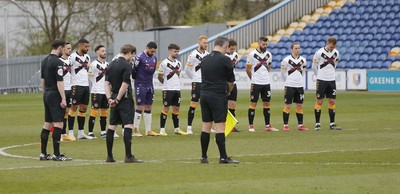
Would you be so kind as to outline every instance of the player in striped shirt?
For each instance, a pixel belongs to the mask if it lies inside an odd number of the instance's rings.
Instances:
[[[292,54],[284,58],[281,63],[281,71],[282,77],[285,82],[284,95],[284,99],[283,120],[284,124],[283,129],[285,131],[290,131],[288,124],[291,105],[292,101],[296,103],[296,114],[298,122],[298,131],[306,131],[309,129],[303,126],[303,112],[304,90],[304,75],[306,67],[306,59],[300,55],[300,44],[296,42],[290,46]]]
[[[253,123],[255,115],[255,110],[260,94],[263,102],[263,110],[265,125],[264,131],[273,131],[271,132],[280,131],[277,129],[272,127],[270,123],[270,102],[271,96],[270,79],[269,72],[271,68],[272,62],[272,56],[270,52],[265,49],[267,49],[268,39],[267,37],[260,37],[258,43],[259,47],[253,51],[249,53],[247,59],[246,72],[248,76],[251,80],[250,99],[250,106],[248,110],[249,128],[249,132],[255,132],[255,129]]]
[[[163,105],[163,109],[160,116],[160,135],[164,136],[168,135],[165,130],[165,125],[170,106],[173,108],[172,113],[172,117],[174,128],[174,133],[178,135],[187,135],[187,133],[179,129],[179,110],[181,98],[180,89],[180,78],[179,78],[182,66],[180,61],[176,59],[178,57],[180,48],[177,44],[170,44],[168,47],[169,56],[161,62],[158,72],[158,79],[163,85],[162,91]]]
[[[236,51],[237,47],[237,43],[235,40],[231,39],[229,39],[229,45],[226,53],[224,54],[227,56],[231,59],[234,70],[234,74],[235,73],[236,65],[239,57],[237,52]],[[237,89],[236,82],[234,82],[234,84],[233,89],[228,97],[228,108],[232,115],[236,117],[235,111],[236,109],[236,104],[238,91]],[[241,132],[235,127],[234,127],[231,132]]]
[[[200,98],[201,80],[201,62],[204,57],[209,54],[206,50],[207,50],[208,44],[208,39],[206,36],[202,35],[198,37],[198,48],[191,53],[188,58],[186,66],[185,71],[189,78],[193,79],[192,80],[191,100],[190,105],[188,112],[188,122],[187,131],[185,131],[189,134],[193,134],[192,128],[192,124],[194,117],[196,108]]]
[[[336,94],[336,84],[335,80],[336,78],[335,74],[336,68],[340,58],[340,54],[336,47],[337,40],[336,37],[329,37],[326,46],[318,50],[315,54],[313,58],[313,63],[312,68],[314,72],[317,77],[316,94],[315,113],[315,117],[316,121],[315,130],[320,130],[321,126],[320,122],[321,110],[322,104],[325,96],[329,99],[328,110],[329,108],[330,124],[330,130],[340,130],[342,129],[335,124]]]

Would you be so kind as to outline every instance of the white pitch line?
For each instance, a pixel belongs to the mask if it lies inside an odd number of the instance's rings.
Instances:
[[[331,153],[334,152],[350,152],[373,151],[380,151],[389,150],[400,149],[400,148],[373,148],[369,149],[347,150],[324,150],[320,151],[300,152],[271,153],[263,154],[249,154],[235,155],[235,157],[248,157],[267,156],[286,155],[309,154]],[[296,162],[267,162],[243,162],[240,164],[258,164],[262,163],[273,164],[281,164],[304,165],[379,165],[383,166],[396,165],[400,165],[400,163],[368,163],[340,162],[334,162],[318,163]],[[23,144],[4,147],[0,149],[0,155],[8,157],[39,160],[37,157],[23,156],[16,155],[10,154],[5,152],[5,150],[13,148],[29,146],[36,145],[40,143],[30,143],[28,144]],[[81,166],[103,164],[111,164],[106,162],[103,160],[91,160],[79,159],[75,159],[69,163],[73,164],[67,166]],[[176,161],[177,163],[188,164],[192,163],[194,164],[198,164],[198,162],[192,162],[189,160],[197,160],[200,158],[181,158],[179,159],[168,159],[150,160],[146,160],[145,163],[162,163],[170,161],[171,162]],[[0,168],[0,171],[5,170],[33,169],[36,168],[47,168],[50,166],[21,166],[23,167],[18,167]],[[123,163],[123,161],[119,161],[116,163]],[[53,166],[56,167],[66,167],[64,166]],[[76,162],[86,162],[84,163],[74,163]]]

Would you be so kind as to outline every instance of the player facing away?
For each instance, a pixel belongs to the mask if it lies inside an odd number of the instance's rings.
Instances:
[[[107,100],[105,93],[104,85],[105,77],[105,72],[108,65],[106,61],[106,55],[107,57],[106,49],[104,45],[99,45],[95,47],[95,51],[97,59],[93,61],[90,65],[88,75],[90,76],[91,88],[91,105],[92,103],[91,111],[88,123],[88,135],[94,138],[97,138],[93,133],[95,122],[96,117],[100,112],[100,121],[101,137],[106,138],[107,111],[109,106]]]
[[[178,45],[172,43],[168,47],[168,52],[169,54],[167,58],[161,62],[158,72],[158,79],[163,85],[162,91],[163,107],[162,111],[160,115],[160,136],[167,136],[165,129],[165,125],[170,106],[173,108],[172,113],[172,117],[174,128],[174,133],[178,135],[187,135],[187,133],[179,129],[179,110],[181,98],[180,89],[180,80],[179,75],[180,77],[181,67],[182,67],[181,62],[176,59],[178,57],[180,48]]]
[[[139,130],[140,123],[143,112],[143,114],[145,125],[145,135],[150,136],[159,136],[159,133],[152,131],[151,127],[152,121],[152,115],[151,111],[154,98],[153,75],[156,69],[157,59],[155,55],[157,48],[157,44],[154,42],[149,42],[146,47],[144,51],[135,56],[134,61],[134,68],[132,78],[135,79],[134,86],[136,98],[136,111],[134,117],[134,129],[133,136],[140,137],[142,136]]]
[[[69,110],[71,106],[71,61],[69,60],[69,56],[70,56],[72,51],[72,47],[70,43],[68,42],[67,42],[63,49],[62,54],[62,55],[59,59],[64,63],[63,68],[63,74],[64,88],[66,99],[66,103],[67,103],[66,107],[65,112],[61,137],[60,141],[75,141],[76,139],[77,138],[71,137],[67,134],[66,135],[66,130],[68,114]]]
[[[229,39],[229,45],[225,55],[229,57],[231,59],[233,67],[234,73],[235,73],[236,66],[238,59],[238,54],[236,51],[237,47],[237,43],[235,40],[231,39]],[[237,89],[236,82],[235,80],[233,87],[233,88],[229,96],[228,97],[228,108],[232,115],[236,117],[235,111],[236,109],[236,104],[238,91]],[[241,132],[235,127],[234,127],[231,132]]]
[[[253,123],[255,115],[255,110],[260,93],[263,104],[263,110],[265,125],[265,131],[273,131],[271,132],[280,131],[277,129],[272,127],[270,123],[270,106],[271,92],[270,83],[269,72],[271,68],[272,56],[270,52],[265,49],[267,49],[268,39],[267,37],[260,37],[258,41],[258,48],[251,52],[249,54],[247,58],[246,70],[247,76],[251,79],[250,98],[250,106],[248,110],[249,132],[255,132],[255,129]]]
[[[296,114],[298,122],[298,131],[308,131],[308,128],[304,127],[303,122],[303,112],[304,90],[304,75],[306,67],[306,59],[299,54],[301,49],[299,43],[296,42],[291,45],[290,49],[292,54],[284,58],[281,63],[281,73],[282,77],[285,82],[284,95],[283,122],[284,123],[283,130],[286,131],[290,130],[288,125],[290,110],[292,102],[296,102]]]
[[[63,62],[59,58],[65,45],[65,40],[55,40],[52,44],[52,49],[50,54],[42,61],[41,66],[41,85],[43,92],[43,98],[45,114],[45,121],[41,133],[41,153],[39,159],[44,160],[66,161],[73,160],[60,153],[60,143],[61,133],[63,126],[63,118],[65,113],[66,101],[63,78],[64,71],[63,68]],[[52,122],[54,125],[54,130],[52,135],[53,143],[54,155],[52,156],[47,153],[47,145],[50,132],[49,129]]]
[[[188,122],[187,131],[185,131],[189,134],[193,134],[192,125],[195,113],[195,110],[198,104],[200,98],[201,80],[201,62],[204,57],[209,54],[206,50],[207,50],[208,44],[208,37],[203,35],[202,35],[198,37],[198,48],[191,53],[188,57],[187,63],[186,66],[185,71],[189,78],[193,79],[192,80],[191,100],[190,105],[188,112]]]
[[[78,122],[78,139],[93,139],[93,137],[86,135],[84,131],[85,118],[90,95],[89,86],[88,70],[90,62],[90,58],[87,53],[89,49],[89,41],[85,39],[80,39],[78,42],[78,50],[70,55],[70,59],[72,64],[71,75],[71,85],[72,95],[71,93],[72,105],[69,114],[68,118],[69,136],[74,137],[73,129],[75,120],[76,111],[78,110],[77,120]]]
[[[265,125],[264,131],[280,131],[277,129],[272,127],[270,123],[270,110],[271,90],[270,80],[269,76],[269,72],[271,69],[272,55],[268,50],[267,52],[268,38],[266,37],[260,37],[258,41],[258,48],[251,52],[249,54],[247,58],[246,71],[247,75],[251,79],[250,98],[250,105],[248,113],[249,123],[249,132],[255,132],[253,123],[258,99],[261,93],[261,97],[263,104],[263,109]]]
[[[134,54],[134,47],[128,43],[120,49],[121,55],[118,59],[112,61],[106,69],[104,87],[105,89],[106,97],[111,108],[110,113],[110,123],[108,128],[106,137],[107,157],[106,162],[115,162],[112,151],[114,142],[114,134],[118,124],[122,124],[124,129],[123,139],[125,147],[125,163],[141,163],[144,161],[136,159],[132,153],[132,133],[133,125],[134,105],[134,101],[132,95],[131,79],[132,69],[130,62]]]
[[[342,129],[335,124],[336,94],[335,70],[340,58],[340,54],[336,47],[337,40],[336,37],[329,37],[327,41],[326,46],[318,50],[315,54],[313,58],[313,63],[312,68],[316,76],[317,76],[316,91],[315,116],[316,121],[315,130],[321,130],[320,118],[321,114],[321,109],[325,96],[329,99],[328,104],[329,113],[330,121],[330,129],[335,130],[340,130]]]

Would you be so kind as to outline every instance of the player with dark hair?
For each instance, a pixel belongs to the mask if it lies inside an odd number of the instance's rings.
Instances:
[[[70,43],[66,42],[62,52],[62,56],[59,59],[64,63],[63,68],[63,75],[64,87],[66,99],[67,106],[66,106],[64,118],[63,125],[62,133],[60,141],[74,141],[77,139],[69,136],[66,132],[67,123],[68,113],[71,106],[71,62],[69,58],[71,54],[72,48]]]
[[[231,59],[234,70],[234,74],[235,72],[236,66],[238,59],[238,54],[236,51],[237,47],[237,43],[235,40],[231,39],[229,39],[229,45],[225,55],[227,56]],[[232,91],[228,97],[228,108],[230,112],[231,112],[233,116],[236,116],[236,111],[235,113],[236,108],[236,104],[238,92],[236,84],[236,82],[234,82],[233,90]],[[235,127],[234,127],[231,132],[241,132]]]
[[[88,70],[90,62],[90,58],[87,53],[89,49],[89,41],[85,39],[80,39],[78,42],[78,50],[70,55],[70,59],[72,64],[71,75],[72,105],[69,114],[68,118],[69,136],[74,137],[73,129],[74,125],[76,112],[79,108],[77,119],[78,123],[78,139],[93,139],[93,137],[89,136],[84,133],[84,127],[87,108],[89,101],[90,92],[89,89],[89,85]]]
[[[227,156],[225,144],[225,125],[227,113],[227,97],[232,90],[235,79],[232,63],[229,57],[225,56],[225,53],[229,43],[227,38],[223,37],[218,37],[215,41],[213,51],[208,55],[204,57],[201,63],[202,78],[201,91],[201,97],[200,101],[201,107],[203,125],[200,140],[201,144],[202,156],[200,160],[201,163],[208,163],[207,153],[210,139],[210,133],[212,124],[214,121],[216,134],[215,135],[215,140],[219,150],[220,156],[219,163],[223,164],[236,163],[240,163]]]
[[[143,161],[135,158],[131,151],[132,143],[133,115],[134,115],[134,101],[132,95],[131,78],[132,68],[129,62],[132,58],[134,53],[134,47],[128,43],[121,48],[121,56],[117,59],[111,62],[109,66],[106,68],[104,85],[106,97],[111,108],[110,113],[110,118],[109,127],[106,134],[107,156],[106,162],[116,162],[113,156],[113,152],[112,152],[114,140],[114,134],[118,124],[122,124],[124,128],[124,133],[123,138],[125,146],[125,163],[142,163]]]
[[[154,96],[153,75],[156,69],[157,59],[155,55],[157,48],[157,44],[154,42],[149,42],[146,47],[144,51],[135,56],[134,61],[134,73],[131,78],[135,79],[134,85],[136,100],[136,110],[134,118],[134,130],[133,135],[137,137],[141,137],[142,136],[139,130],[140,123],[143,112],[143,114],[145,125],[145,135],[150,136],[159,136],[159,133],[152,131],[151,127],[152,121],[152,113],[151,113]]]
[[[284,122],[283,130],[288,131],[290,130],[288,125],[291,103],[294,102],[296,103],[296,114],[298,122],[298,131],[306,131],[309,129],[303,126],[303,112],[304,90],[304,73],[306,69],[306,59],[300,55],[300,43],[295,42],[290,47],[292,54],[284,58],[281,63],[281,71],[282,77],[285,82],[285,86],[283,116],[283,124]]]
[[[317,77],[316,90],[316,94],[315,113],[315,117],[316,121],[315,130],[319,131],[321,127],[320,120],[322,104],[325,96],[329,99],[328,110],[329,108],[330,124],[330,129],[335,130],[341,130],[341,128],[335,124],[336,95],[336,81],[335,70],[340,58],[340,54],[336,47],[337,40],[336,37],[329,37],[327,41],[326,46],[318,50],[315,54],[313,58],[313,63],[312,68],[314,72]]]
[[[189,134],[193,134],[192,123],[194,118],[195,112],[198,102],[200,98],[201,78],[201,66],[200,64],[203,58],[207,55],[208,55],[207,49],[208,45],[208,37],[203,35],[202,35],[198,37],[198,48],[191,53],[188,58],[186,66],[185,71],[189,78],[193,79],[192,80],[191,100],[190,105],[188,112],[188,122],[187,131],[185,131]]]
[[[89,69],[88,74],[91,78],[91,104],[92,104],[90,116],[88,123],[88,135],[94,138],[97,137],[93,134],[93,130],[95,123],[95,119],[100,112],[100,119],[101,137],[106,138],[107,111],[109,106],[105,94],[104,84],[105,78],[105,72],[108,65],[106,61],[106,55],[107,57],[106,49],[104,45],[99,45],[95,47],[95,52],[97,56],[97,59],[93,61],[90,65]]]
[[[248,76],[251,80],[250,97],[250,106],[248,110],[249,128],[249,132],[256,132],[253,124],[255,115],[255,110],[260,94],[262,99],[263,105],[263,110],[265,125],[264,131],[273,131],[271,132],[280,131],[277,129],[272,127],[270,123],[270,102],[271,98],[270,77],[269,72],[271,69],[272,57],[271,52],[267,51],[268,39],[267,37],[260,37],[258,43],[258,48],[251,52],[249,54],[247,58],[246,72]]]
[[[62,130],[66,104],[66,100],[64,88],[64,82],[63,80],[64,72],[63,68],[64,64],[59,58],[62,54],[64,46],[66,44],[64,40],[55,40],[52,44],[51,54],[46,57],[42,62],[41,67],[41,84],[43,92],[43,98],[45,114],[45,120],[43,128],[41,132],[41,153],[39,159],[44,160],[67,161],[72,159],[67,157],[63,154],[60,153],[60,144],[61,132]],[[52,135],[53,143],[54,155],[52,156],[47,153],[47,145],[50,132],[49,129],[52,122],[54,125],[54,130]]]
[[[167,58],[161,62],[158,72],[158,79],[163,85],[162,91],[163,105],[163,109],[160,115],[160,135],[164,136],[168,135],[165,130],[165,125],[170,106],[174,107],[173,108],[172,113],[172,117],[174,128],[174,133],[178,135],[187,135],[187,133],[183,131],[179,128],[179,110],[181,98],[180,89],[180,78],[179,78],[182,66],[181,67],[181,62],[176,59],[178,57],[180,48],[178,45],[172,43],[168,46],[168,50],[169,54]]]

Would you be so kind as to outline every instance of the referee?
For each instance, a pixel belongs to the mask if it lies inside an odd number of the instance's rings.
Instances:
[[[63,62],[59,58],[66,43],[64,40],[55,40],[52,44],[52,49],[51,54],[44,59],[41,64],[41,84],[43,92],[43,96],[45,115],[45,122],[41,134],[41,149],[40,160],[45,160],[66,161],[73,160],[60,153],[60,143],[61,133],[63,126],[64,115],[66,106],[66,99],[64,89],[63,72]],[[47,153],[46,149],[50,131],[49,131],[50,123],[54,123],[54,131],[52,135],[53,143],[54,154],[52,157]]]
[[[201,163],[208,163],[207,153],[210,137],[210,132],[213,121],[215,124],[216,136],[216,141],[220,154],[220,158],[219,163],[224,164],[235,163],[239,163],[239,161],[234,160],[227,156],[225,145],[225,136],[224,132],[227,113],[227,97],[233,88],[233,84],[235,80],[232,63],[229,57],[225,56],[229,43],[228,39],[224,37],[218,37],[215,41],[214,46],[214,50],[208,55],[204,57],[201,63],[201,75],[202,80],[200,100],[202,115],[203,127],[202,125],[201,142],[202,156],[200,160]]]
[[[134,102],[132,96],[131,76],[132,68],[130,62],[135,52],[136,48],[128,43],[121,48],[120,52],[121,54],[119,58],[111,62],[109,66],[106,68],[105,81],[105,93],[111,108],[110,113],[110,123],[107,131],[106,138],[107,151],[108,155],[106,162],[116,162],[113,157],[112,150],[115,130],[118,124],[122,124],[124,128],[124,133],[123,135],[126,155],[125,159],[125,163],[142,163],[143,161],[135,158],[132,154],[131,148],[132,140],[132,136],[134,109]]]

